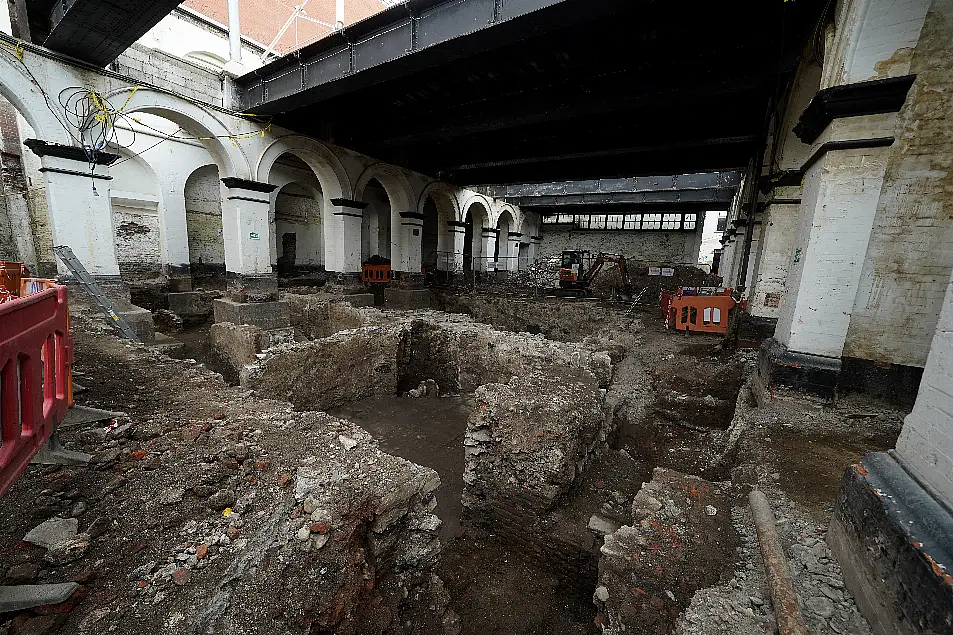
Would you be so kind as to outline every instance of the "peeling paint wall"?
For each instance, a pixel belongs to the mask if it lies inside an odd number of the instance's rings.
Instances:
[[[221,191],[218,170],[215,165],[208,165],[194,171],[187,180],[185,186],[185,200],[189,250],[189,256],[193,269],[193,275],[201,275],[205,272],[219,271],[224,275],[225,267],[225,255],[222,220]]]
[[[785,291],[789,267],[792,255],[792,248],[799,205],[789,204],[774,204],[766,212],[762,221],[762,230],[761,253],[758,264],[754,288],[749,297],[751,314],[759,317],[778,318],[780,314],[780,305]]]
[[[910,70],[918,75],[898,119],[897,140],[891,148],[884,182],[845,346],[844,355],[882,362],[923,367],[926,363],[953,263],[953,96],[953,2],[937,2],[928,16]]]
[[[836,15],[836,34],[828,51],[822,87],[826,87],[888,77],[902,76],[909,72],[911,61],[931,0],[844,0],[838,4]]]

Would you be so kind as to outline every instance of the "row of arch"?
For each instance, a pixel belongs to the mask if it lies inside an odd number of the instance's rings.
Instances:
[[[397,268],[412,269],[416,263],[437,267],[442,255],[458,253],[465,259],[515,258],[511,235],[519,235],[525,219],[519,209],[472,191],[459,189],[349,152],[298,134],[277,132],[256,123],[158,89],[111,85],[117,81],[101,76],[103,94],[127,114],[144,113],[170,122],[184,131],[206,150],[212,162],[199,166],[207,175],[214,166],[218,179],[227,177],[279,186],[270,194],[271,262],[280,266],[288,260],[292,243],[304,243],[306,253],[295,261],[317,265],[327,261],[324,253],[343,231],[343,221],[334,211],[342,200],[367,204],[361,213],[361,258],[377,255],[391,258]],[[52,82],[70,85],[71,73],[82,83],[74,68],[28,53],[23,60],[33,78],[10,58],[0,55],[0,93],[20,111],[39,139],[66,145],[77,145],[57,117],[45,104],[59,94]],[[186,194],[197,169],[170,178],[156,177],[162,257],[163,262],[182,262],[183,249],[168,246],[171,235],[195,233],[187,219],[193,205]],[[310,172],[303,178],[289,178],[278,173],[291,161],[299,173]],[[126,157],[156,175],[151,165],[150,155]],[[301,214],[301,206],[312,208],[310,213]],[[445,269],[456,263],[446,258]]]

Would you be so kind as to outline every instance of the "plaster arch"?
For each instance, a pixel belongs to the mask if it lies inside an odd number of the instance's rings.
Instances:
[[[352,198],[351,187],[345,168],[339,159],[328,147],[313,139],[298,135],[291,135],[275,140],[266,148],[258,160],[255,169],[255,180],[266,183],[276,161],[284,154],[292,154],[308,164],[318,179],[326,200],[333,198]]]
[[[366,187],[372,180],[376,180],[385,190],[390,206],[389,230],[390,258],[393,268],[401,271],[418,272],[420,268],[421,252],[421,238],[418,226],[413,226],[409,223],[405,223],[402,213],[416,212],[417,208],[412,186],[408,178],[401,170],[384,163],[374,163],[367,167],[356,181],[354,187],[354,200],[363,201]],[[413,229],[418,229],[417,235],[413,235]]]
[[[453,236],[450,232],[451,227],[448,223],[459,218],[459,205],[456,189],[445,183],[434,181],[425,187],[418,200],[417,212],[422,218],[422,264],[429,268],[449,270],[454,259],[451,255],[455,252]]]
[[[360,201],[367,185],[371,180],[376,179],[384,188],[390,200],[391,206],[395,214],[402,211],[406,212],[417,210],[414,204],[413,189],[408,177],[398,169],[383,163],[376,163],[367,167],[358,178],[354,186],[354,199]]]
[[[488,197],[477,193],[473,193],[464,199],[464,203],[460,207],[460,216],[457,220],[464,223],[467,216],[474,204],[478,204],[482,207],[483,219],[487,227],[491,219],[491,215],[493,207]]]
[[[212,156],[218,166],[222,177],[229,176],[244,179],[252,179],[250,164],[240,141],[233,142],[227,138],[243,134],[241,130],[232,130],[218,117],[196,103],[156,89],[126,87],[109,92],[105,97],[115,106],[127,114],[142,112],[152,114],[168,119],[196,137],[205,137],[199,140]]]
[[[9,55],[0,55],[0,94],[13,105],[29,124],[40,140],[68,145],[73,145],[70,137],[63,125],[49,109],[42,91],[27,74],[19,62],[11,59]]]
[[[425,187],[418,200],[417,209],[417,213],[423,213],[423,208],[429,196],[433,199],[439,210],[447,212],[447,220],[459,220],[460,216],[460,205],[451,185],[438,181],[433,181]]]
[[[480,271],[485,270],[488,257],[492,256],[493,246],[484,234],[484,228],[490,228],[491,209],[487,198],[481,195],[474,195],[463,208],[463,218],[464,228],[462,250],[464,271]]]

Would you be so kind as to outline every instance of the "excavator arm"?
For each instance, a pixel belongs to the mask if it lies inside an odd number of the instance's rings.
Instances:
[[[583,279],[583,282],[586,288],[590,287],[606,263],[613,263],[618,266],[623,286],[624,292],[631,297],[632,291],[632,287],[625,257],[618,254],[599,253],[590,268],[586,273]]]

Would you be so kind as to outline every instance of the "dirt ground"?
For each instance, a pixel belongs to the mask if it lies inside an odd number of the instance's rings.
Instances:
[[[75,379],[87,389],[77,400],[81,404],[127,413],[128,429],[104,431],[109,421],[65,430],[65,444],[97,454],[91,467],[31,467],[0,502],[0,566],[6,573],[6,583],[80,581],[84,588],[65,606],[3,616],[0,635],[77,633],[79,618],[97,611],[117,611],[143,590],[128,575],[147,558],[163,559],[159,544],[175,540],[164,534],[187,514],[205,514],[204,507],[161,510],[136,504],[151,469],[173,456],[178,443],[215,443],[221,433],[235,443],[255,431],[247,426],[227,427],[248,395],[192,362],[130,355],[129,348],[76,312]],[[655,467],[665,467],[711,480],[753,483],[767,491],[792,529],[783,535],[793,556],[823,533],[844,469],[866,452],[893,447],[904,413],[860,399],[846,400],[835,409],[810,406],[753,409],[744,393],[756,352],[722,353],[717,337],[667,332],[652,310],[619,312],[614,305],[598,306],[598,333],[587,333],[583,322],[548,330],[572,340],[620,335],[631,375],[650,378],[627,392],[640,395],[638,411],[619,411],[621,429],[611,448],[587,475],[567,509],[583,518],[595,512],[621,524],[631,522],[631,500]],[[462,438],[471,404],[467,395],[432,399],[382,395],[349,404],[331,412],[361,425],[380,441],[382,450],[436,470],[442,479],[437,499],[444,549],[439,569],[465,634],[534,635],[548,633],[595,634],[591,579],[570,579],[491,535],[469,535],[460,524],[463,459]],[[766,599],[756,542],[752,544],[741,499],[724,521],[725,540],[748,545],[716,558],[687,559],[698,569],[685,576],[707,585],[742,579],[737,584]],[[57,567],[43,560],[43,550],[20,542],[28,530],[55,515],[78,518],[80,530],[97,534],[82,557]],[[709,596],[687,587],[676,592],[696,620],[667,616],[672,629],[680,618],[682,633],[745,633],[741,622],[710,620],[723,594],[715,586]],[[202,329],[181,335],[186,347],[182,357],[205,360]],[[739,422],[735,403],[747,404],[736,451],[726,455],[723,448]],[[213,485],[217,491],[266,476],[238,472]],[[290,416],[288,405],[270,401],[257,416],[276,419]],[[859,624],[845,595],[842,611],[823,624]],[[757,607],[732,598],[728,613],[767,615]],[[202,486],[184,467],[182,487]],[[838,631],[816,622],[817,632],[865,632],[862,627]],[[561,315],[550,299],[544,314]]]

